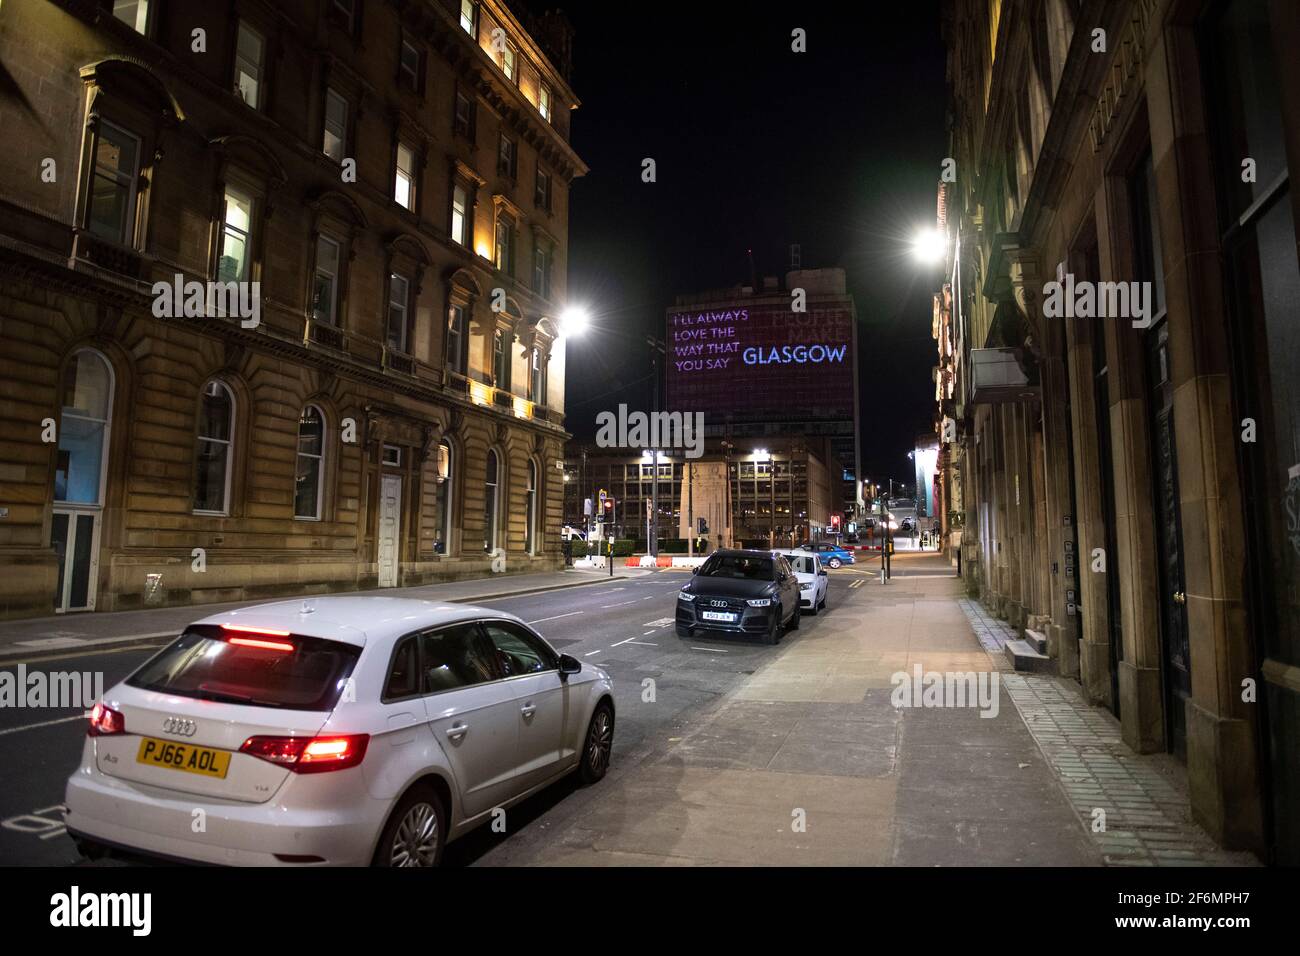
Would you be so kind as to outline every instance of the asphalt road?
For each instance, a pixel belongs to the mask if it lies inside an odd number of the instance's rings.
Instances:
[[[688,577],[684,572],[664,572],[583,587],[484,601],[483,605],[520,615],[564,653],[605,668],[614,679],[617,722],[611,777],[669,743],[738,682],[781,650],[747,639],[716,634],[680,640],[672,627],[676,593]],[[82,862],[61,824],[64,783],[79,759],[86,731],[82,710],[29,709],[0,707],[0,865],[64,865]],[[601,785],[581,790],[572,779],[555,784],[509,811],[505,835],[483,827],[449,846],[444,859],[447,866],[489,862],[492,849],[523,829],[543,828],[600,798]],[[23,659],[26,665],[55,671],[102,672],[105,689],[126,676],[165,641],[153,640],[97,652],[52,652]],[[831,572],[828,611],[811,618],[805,612],[799,632],[786,633],[783,642],[796,641],[810,630],[835,626],[835,608],[855,598],[854,582],[864,582],[865,573],[846,568]],[[654,702],[645,701],[646,679],[653,680]],[[6,661],[0,670],[14,670],[19,661]],[[122,865],[119,860],[94,865]]]

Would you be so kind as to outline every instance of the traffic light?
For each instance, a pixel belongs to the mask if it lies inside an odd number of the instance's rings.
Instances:
[[[697,520],[697,533],[702,536],[708,534],[708,527],[706,519],[700,516]]]

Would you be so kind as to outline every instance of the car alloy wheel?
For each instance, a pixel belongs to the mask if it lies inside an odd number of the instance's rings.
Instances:
[[[581,768],[581,776],[584,783],[592,783],[602,779],[608,768],[611,756],[614,725],[613,715],[608,705],[603,703],[597,707],[590,722],[584,747]]]
[[[435,865],[440,841],[440,832],[436,809],[429,803],[421,801],[410,807],[400,820],[391,844],[390,865],[394,867],[430,867]]]
[[[829,567],[833,569],[838,569],[842,563],[840,559],[836,557],[832,557],[828,562]]]

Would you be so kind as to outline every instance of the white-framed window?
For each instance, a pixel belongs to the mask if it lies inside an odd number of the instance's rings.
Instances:
[[[147,35],[148,21],[150,10],[150,0],[113,0],[113,16],[120,21],[125,23],[137,32],[143,35]]]
[[[548,241],[539,237],[535,243],[534,252],[534,267],[533,286],[535,291],[544,298],[551,298],[551,286],[554,258],[554,249]]]
[[[228,514],[229,510],[233,451],[235,402],[230,388],[219,380],[213,379],[203,387],[196,433],[196,470],[193,508],[195,512],[213,514]]]
[[[72,356],[65,371],[63,381],[54,493],[54,501],[96,505],[102,504],[111,419],[113,375],[110,365],[103,355],[91,349],[80,349]]]
[[[261,96],[265,42],[261,34],[241,19],[238,26],[236,50],[234,88],[246,105],[254,109],[261,109]]]
[[[400,205],[409,210],[413,210],[415,202],[415,155],[413,150],[403,143],[399,143],[396,152],[394,198]]]
[[[399,57],[399,68],[401,79],[412,91],[419,92],[421,87],[421,81],[423,54],[420,47],[404,36],[401,41]]]
[[[323,150],[333,161],[341,163],[345,156],[349,107],[347,100],[333,89],[327,89],[323,139]]]
[[[224,212],[221,227],[220,249],[217,268],[217,279],[223,282],[243,282],[249,279],[251,255],[251,235],[253,208],[253,198],[234,187],[227,186],[225,191]]]
[[[512,179],[516,179],[517,167],[517,148],[514,140],[502,133],[499,140],[498,173],[507,176]]]
[[[469,227],[469,203],[467,190],[461,183],[456,183],[453,187],[451,219],[451,236],[452,240],[463,246],[468,247],[470,242]]]
[[[308,405],[301,414],[299,423],[295,475],[294,518],[319,521],[322,512],[323,482],[325,456],[325,432],[324,417],[318,406]]]
[[[545,359],[540,348],[531,349],[530,361],[529,400],[538,405],[545,405],[547,388],[546,363]]]
[[[316,258],[313,282],[313,321],[333,326],[337,324],[337,315],[340,257],[340,247],[339,242],[320,234],[317,238]]]
[[[498,215],[495,232],[494,263],[497,269],[508,274],[513,274],[514,219],[502,213]]]
[[[406,278],[396,273],[390,273],[386,339],[388,348],[404,353],[407,349],[407,337],[409,306],[409,283]]]
[[[503,329],[499,329],[494,332],[493,347],[493,383],[496,388],[505,390],[510,388],[510,346],[513,339],[513,333]]]
[[[476,101],[462,91],[456,91],[455,98],[453,124],[453,132],[472,140],[474,136],[474,105]]]
[[[447,339],[447,361],[451,370],[461,374],[465,374],[466,313],[464,306],[454,304],[449,307]]]
[[[538,482],[538,470],[535,461],[530,459],[527,467],[525,549],[529,555],[537,554]]]
[[[552,118],[551,113],[551,92],[549,87],[542,83],[539,88],[538,97],[538,109],[541,116],[549,122]]]
[[[133,238],[137,183],[139,172],[140,138],[105,120],[101,120],[94,138],[94,154],[90,177],[87,211],[87,229],[96,236],[125,245],[130,245]]]
[[[382,464],[386,466],[400,467],[402,463],[402,448],[399,446],[385,443],[382,447]]]
[[[552,176],[545,170],[539,164],[536,171],[535,204],[538,208],[547,212],[551,212]]]
[[[500,66],[507,79],[513,82],[517,82],[517,52],[513,44],[506,42],[501,53]]]
[[[484,550],[489,553],[493,552],[497,546],[498,534],[497,522],[499,485],[499,460],[495,450],[489,448],[487,455],[485,474],[484,509]]]
[[[459,23],[462,29],[471,36],[475,36],[477,23],[476,12],[476,5],[475,0],[461,0],[460,5]]]

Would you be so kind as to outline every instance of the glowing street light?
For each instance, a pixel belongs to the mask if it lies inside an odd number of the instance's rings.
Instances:
[[[947,252],[947,237],[936,228],[928,228],[920,231],[913,238],[911,243],[914,256],[918,261],[927,264],[935,264],[943,261]]]
[[[573,305],[566,308],[560,315],[560,330],[562,335],[568,336],[579,335],[583,333],[589,325],[589,315],[586,309],[580,306]]]

